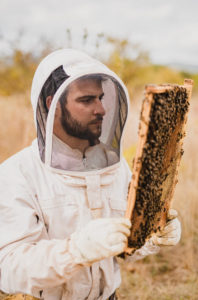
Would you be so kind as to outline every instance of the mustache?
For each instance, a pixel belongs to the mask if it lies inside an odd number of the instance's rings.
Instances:
[[[103,116],[102,115],[98,115],[94,120],[90,121],[89,125],[90,124],[94,124],[98,122],[99,121],[103,121]]]

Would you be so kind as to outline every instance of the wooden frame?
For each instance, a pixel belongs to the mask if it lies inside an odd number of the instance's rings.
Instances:
[[[129,189],[128,196],[128,204],[125,217],[131,219],[132,222],[131,235],[128,241],[128,245],[125,252],[129,254],[140,248],[151,235],[162,228],[167,223],[168,211],[171,205],[177,178],[179,164],[183,153],[182,147],[188,110],[189,101],[191,97],[193,81],[189,79],[185,79],[184,85],[167,84],[161,85],[149,85],[145,87],[145,96],[142,107],[139,128],[136,155],[133,163],[132,178]]]

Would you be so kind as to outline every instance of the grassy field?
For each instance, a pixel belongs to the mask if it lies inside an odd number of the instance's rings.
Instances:
[[[164,247],[158,255],[146,257],[145,259],[132,263],[120,260],[122,275],[122,284],[118,292],[120,300],[131,300],[135,299],[146,300],[183,300],[187,299],[198,300],[198,205],[198,144],[197,140],[198,132],[198,96],[194,95],[191,103],[187,126],[187,133],[184,143],[184,155],[180,166],[178,182],[175,192],[173,207],[177,209],[179,213],[179,218],[182,224],[182,236],[181,241],[176,247]],[[30,144],[35,135],[34,127],[31,108],[24,99],[28,96],[22,96],[6,98],[0,98],[0,128],[0,162],[26,146]],[[134,155],[134,151],[136,144],[138,123],[141,101],[141,96],[132,105],[129,121],[125,135],[124,144],[125,154],[130,158],[130,153]],[[5,299],[6,295],[0,295],[0,299]],[[17,298],[19,300],[24,298]]]

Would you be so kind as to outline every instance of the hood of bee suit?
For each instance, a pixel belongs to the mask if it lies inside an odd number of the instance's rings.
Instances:
[[[38,145],[41,161],[48,167],[64,173],[70,171],[78,171],[82,172],[109,167],[119,162],[121,153],[121,140],[125,123],[127,118],[129,101],[128,93],[124,84],[118,76],[103,64],[95,59],[80,51],[71,49],[64,49],[53,52],[42,60],[37,69],[33,79],[31,93],[31,100],[33,108],[35,124],[36,124]],[[89,75],[89,78],[98,76],[102,78],[101,83],[104,95],[102,101],[103,106],[105,110],[105,114],[103,117],[101,134],[96,145],[91,145],[83,155],[79,150],[71,148],[56,137],[53,132],[54,128],[55,112],[62,95],[66,92],[70,84],[84,77]],[[52,100],[50,107],[46,111],[46,102],[42,96],[43,88],[52,76],[54,71],[58,68],[61,68],[62,78],[58,85]],[[84,156],[88,159],[86,163]]]

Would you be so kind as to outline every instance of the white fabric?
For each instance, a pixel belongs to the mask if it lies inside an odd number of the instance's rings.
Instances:
[[[173,209],[170,209],[168,216],[168,221],[164,228],[158,232],[154,235],[153,235],[151,239],[154,245],[163,246],[175,246],[180,241],[181,235],[181,226],[180,222],[177,217],[177,211]]]
[[[130,234],[130,230],[131,224],[130,220],[123,218],[99,218],[89,222],[89,223],[78,232],[74,232],[71,236],[69,249],[73,256],[76,263],[89,266],[90,265],[97,261],[107,258],[111,256],[115,256],[123,252],[126,246],[127,242],[127,238]]]
[[[125,160],[121,159],[117,164],[117,158],[113,157],[102,144],[97,145],[91,149],[87,149],[87,165],[83,172],[70,170],[62,172],[56,168],[49,167],[41,162],[37,142],[35,140],[32,145],[9,159],[0,166],[0,257],[1,276],[0,281],[0,289],[8,293],[15,293],[20,292],[49,300],[70,300],[83,299],[92,300],[96,299],[105,300],[119,287],[121,281],[119,268],[115,257],[106,258],[94,263],[90,266],[83,266],[75,261],[75,253],[71,253],[72,242],[72,235],[79,231],[95,218],[116,218],[124,216],[126,208],[126,201],[131,174]],[[116,75],[100,63],[77,51],[69,50],[62,50],[48,56],[38,68],[33,81],[31,96],[35,117],[38,98],[43,84],[53,70],[63,64],[66,71],[69,65],[69,75],[73,74],[73,78],[85,73],[85,69],[89,73],[99,72],[106,73],[116,78]],[[56,145],[59,158],[54,164],[68,163],[68,157],[72,158],[70,149],[68,147],[62,160],[63,148]],[[53,111],[50,107],[51,118],[48,123],[46,149],[52,141],[52,127]],[[95,169],[88,172],[86,168],[93,168],[93,155],[98,156],[97,165],[101,169]],[[145,246],[144,253],[150,253],[150,248]],[[126,89],[118,77],[117,79],[127,94]],[[114,164],[110,166],[108,159],[112,159]],[[51,153],[48,158],[51,164]],[[80,157],[77,163],[82,162]],[[66,57],[68,61],[63,61]],[[86,64],[82,63],[86,59]]]
[[[33,109],[35,114],[34,114],[36,117],[36,110],[38,98],[42,88],[46,80],[55,69],[61,65],[64,65],[67,69],[75,65],[81,64],[84,61],[86,61],[88,65],[90,62],[95,61],[85,53],[72,49],[62,49],[57,51],[53,52],[43,59],[39,65],[35,73],[32,84],[31,93],[31,98]],[[68,70],[68,75],[71,75],[71,71]]]
[[[158,253],[160,249],[159,246],[154,244],[152,238],[148,240],[147,240],[145,244],[140,249],[136,250],[134,254],[130,256],[126,257],[127,261],[134,262],[138,260],[142,259],[147,256],[150,255],[156,254]]]
[[[107,146],[102,143],[90,147],[85,151],[84,155],[80,150],[71,148],[54,135],[53,136],[53,141],[52,162],[52,166],[57,169],[61,169],[71,171],[87,171],[91,170],[104,168],[107,166],[117,163],[119,159],[115,152],[108,149]]]
[[[72,254],[68,250],[71,234],[81,229],[94,218],[96,210],[101,217],[123,217],[126,209],[126,198],[131,175],[125,160],[105,170],[100,174],[96,171],[87,172],[82,175],[65,176],[48,171],[40,161],[36,141],[32,146],[20,152],[2,164],[0,169],[0,190],[1,198],[0,207],[1,211],[0,226],[0,256],[1,278],[0,289],[9,293],[21,292],[40,297],[40,290],[45,300],[68,299],[74,300],[79,299],[107,299],[120,284],[121,279],[119,269],[116,260],[112,257],[93,264],[91,267],[82,267],[75,263]]]

